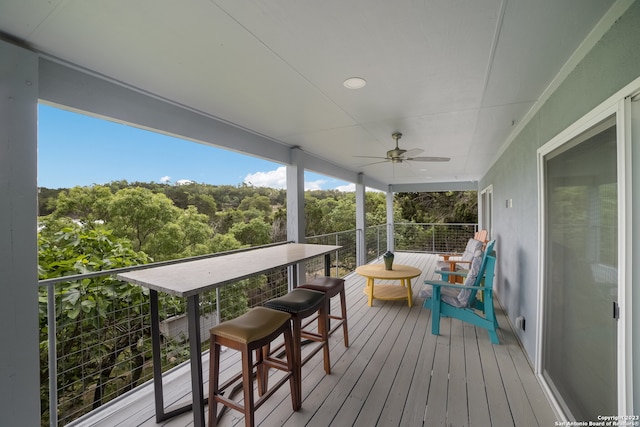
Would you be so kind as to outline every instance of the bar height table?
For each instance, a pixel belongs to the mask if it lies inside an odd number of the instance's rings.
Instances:
[[[153,355],[154,385],[156,419],[158,423],[175,416],[193,409],[194,427],[201,427],[205,426],[202,362],[201,353],[199,311],[199,294],[246,278],[272,270],[296,265],[304,261],[320,256],[324,256],[325,275],[329,275],[330,253],[336,251],[341,246],[292,243],[288,243],[212,257],[118,274],[118,279],[150,288],[151,327]],[[189,337],[192,391],[192,403],[165,413],[160,354],[160,339],[158,297],[158,292],[163,292],[175,296],[187,298],[188,333]],[[292,274],[293,280],[298,275]]]

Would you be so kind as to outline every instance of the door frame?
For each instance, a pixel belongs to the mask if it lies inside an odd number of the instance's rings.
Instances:
[[[486,186],[480,193],[479,202],[479,229],[486,229],[488,232],[487,240],[492,240],[493,216],[493,184]]]
[[[551,387],[542,375],[543,331],[545,291],[544,286],[546,236],[544,232],[546,228],[545,158],[549,154],[586,130],[612,115],[616,116],[618,203],[618,301],[620,312],[617,328],[617,375],[618,415],[626,415],[633,407],[632,313],[632,239],[629,235],[632,229],[632,215],[631,101],[632,97],[640,92],[640,77],[631,83],[561,132],[537,150],[538,223],[538,292],[535,367],[535,372],[549,400],[564,421],[569,421],[563,412],[562,407],[553,394]]]

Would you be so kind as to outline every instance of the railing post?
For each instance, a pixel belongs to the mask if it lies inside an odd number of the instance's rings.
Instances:
[[[432,251],[430,252],[436,252],[435,247],[435,236],[436,230],[435,226],[431,225],[433,226],[431,226],[433,230],[432,237]]]
[[[216,293],[216,324],[220,324],[221,322],[221,310],[220,293],[220,289],[219,287],[215,289]]]
[[[57,374],[56,337],[57,331],[56,326],[55,297],[54,285],[47,286],[47,304],[48,344],[48,358],[49,380],[49,403],[50,427],[57,427],[58,421],[58,410],[57,403],[58,399],[57,392]]]
[[[335,260],[336,268],[335,267],[336,270],[335,277],[339,277],[339,250],[336,250]],[[338,234],[336,234],[335,239],[335,246],[339,246],[339,241]]]

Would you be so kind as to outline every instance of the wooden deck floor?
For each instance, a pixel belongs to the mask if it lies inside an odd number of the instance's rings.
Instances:
[[[397,253],[395,262],[419,267],[424,273],[413,282],[414,306],[410,309],[405,302],[374,301],[373,307],[369,307],[364,293],[365,279],[354,274],[348,277],[346,284],[348,307],[350,347],[344,348],[341,332],[336,332],[331,339],[331,376],[323,373],[321,351],[303,369],[303,408],[296,413],[292,412],[288,386],[281,387],[256,413],[258,424],[264,426],[440,426],[553,426],[556,418],[502,311],[498,308],[500,345],[492,345],[485,331],[455,320],[442,319],[440,336],[432,335],[430,329],[430,311],[423,308],[418,293],[425,278],[432,278],[436,259],[433,255],[410,253]],[[180,427],[193,425],[192,414],[187,413],[160,424],[155,423],[152,384],[146,384],[128,395],[96,411],[73,425],[82,426],[155,426]],[[190,401],[189,368],[179,368],[165,376],[165,404]],[[234,411],[227,411],[221,422],[222,426],[244,425],[244,419]],[[229,372],[236,371],[234,351],[227,351],[228,355],[223,362]],[[206,378],[209,358],[205,356],[204,365]],[[331,310],[337,310],[337,297]]]

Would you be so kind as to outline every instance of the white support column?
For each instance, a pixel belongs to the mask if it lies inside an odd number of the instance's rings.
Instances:
[[[358,266],[361,265],[366,264],[366,194],[366,188],[364,184],[364,175],[360,172],[358,175],[358,181],[356,184],[355,200],[356,204],[356,261]]]
[[[303,243],[307,240],[305,234],[306,224],[304,210],[305,203],[304,184],[304,154],[300,148],[295,147],[291,149],[291,161],[286,170],[287,200],[287,240],[299,243]],[[305,282],[305,274],[304,263],[298,265],[295,281],[297,285]]]
[[[386,202],[387,236],[387,250],[393,252],[395,251],[394,228],[394,197],[393,190],[390,184],[386,193]]]
[[[37,132],[38,72],[38,54],[0,40],[0,135],[0,199],[2,203],[0,210],[0,321],[0,341],[3,347],[0,366],[0,417],[4,426],[40,426],[40,392],[37,251]]]

